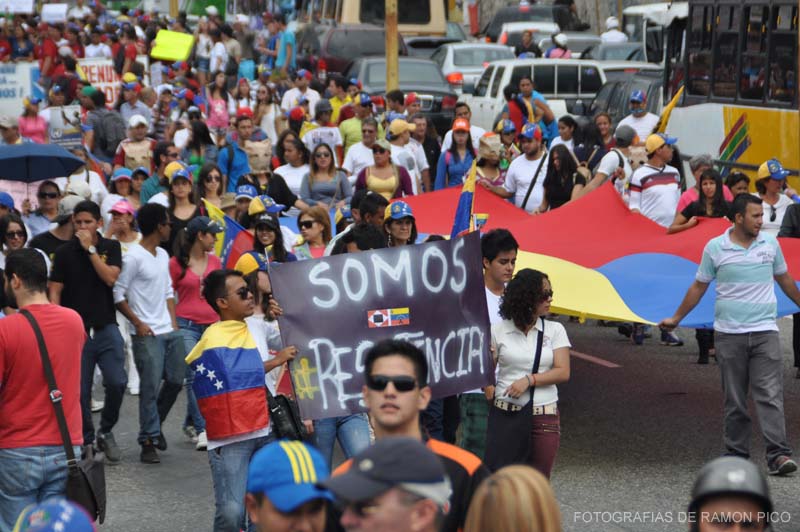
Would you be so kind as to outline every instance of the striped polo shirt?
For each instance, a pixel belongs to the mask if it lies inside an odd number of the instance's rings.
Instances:
[[[681,194],[680,185],[680,175],[677,169],[666,164],[662,169],[649,164],[644,164],[635,170],[631,176],[629,187],[630,196],[629,201],[629,207],[640,211],[645,216],[664,227],[669,227],[674,220],[678,202]]]
[[[714,330],[734,334],[762,331],[777,331],[777,302],[774,287],[774,276],[785,274],[788,270],[781,248],[776,238],[762,231],[749,247],[745,248],[732,242],[730,238],[731,228],[723,234],[709,241],[704,250],[701,263],[695,278],[699,281],[707,284],[716,279],[716,294]]]

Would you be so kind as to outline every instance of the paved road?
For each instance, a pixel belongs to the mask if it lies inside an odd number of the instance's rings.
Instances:
[[[693,479],[700,466],[721,453],[721,398],[718,369],[713,365],[695,366],[696,354],[692,331],[680,331],[688,340],[683,348],[661,347],[656,340],[648,340],[643,348],[630,345],[613,329],[597,327],[592,323],[584,325],[570,323],[566,325],[575,350],[619,365],[613,368],[573,357],[571,382],[560,387],[563,431],[562,444],[553,475],[553,485],[561,506],[565,532],[639,532],[686,531],[687,525],[679,522],[686,508]],[[197,452],[183,440],[177,415],[169,419],[165,427],[170,446],[159,465],[139,464],[136,440],[137,400],[127,395],[123,408],[123,420],[115,434],[123,449],[123,464],[107,468],[110,508],[104,530],[119,532],[159,532],[211,530],[213,496],[206,453]],[[800,476],[769,480],[776,508],[787,522],[775,525],[775,532],[800,532]],[[782,337],[786,358],[785,401],[790,441],[795,449],[800,448],[800,381],[794,378],[789,345],[791,323],[781,319]],[[753,437],[753,457],[764,470],[762,438]],[[173,414],[185,411],[182,395]]]

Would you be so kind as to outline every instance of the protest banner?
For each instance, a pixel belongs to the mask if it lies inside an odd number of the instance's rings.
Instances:
[[[22,99],[31,96],[43,98],[45,93],[37,83],[39,76],[39,67],[37,62],[20,62],[18,63],[6,63],[0,64],[0,114],[18,116],[22,113]]]
[[[279,321],[283,344],[297,347],[298,354],[290,367],[296,398],[304,419],[320,419],[364,411],[362,393],[364,357],[371,346],[383,339],[392,338],[406,340],[416,345],[426,354],[429,365],[429,381],[434,397],[444,397],[486,385],[494,378],[490,355],[490,331],[482,272],[479,234],[475,232],[459,239],[327,257],[320,259],[273,265],[270,272],[273,291],[284,312]]]
[[[51,24],[63,23],[67,18],[67,14],[69,6],[65,3],[50,3],[48,4],[43,4],[41,10],[41,17],[42,21]]]
[[[94,87],[104,92],[108,106],[112,106],[117,100],[121,91],[121,79],[114,69],[113,59],[109,58],[84,58],[78,60],[78,65],[87,81]],[[145,85],[149,85],[149,57],[146,55],[138,55],[136,61],[143,64],[145,68],[146,77],[143,81]]]
[[[60,107],[50,107],[49,139],[50,143],[60,145],[68,149],[80,147],[82,142],[80,106],[75,105]]]
[[[35,12],[34,1],[32,0],[2,0],[0,3],[0,9],[3,13],[20,14],[30,14]]]

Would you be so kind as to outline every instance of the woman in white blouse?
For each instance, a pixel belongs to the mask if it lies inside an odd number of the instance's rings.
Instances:
[[[570,376],[569,352],[570,343],[562,323],[543,319],[549,313],[553,292],[547,274],[531,269],[522,269],[507,285],[500,306],[500,315],[504,320],[492,326],[492,342],[497,369],[495,394],[490,409],[485,463],[492,471],[513,463],[528,463],[549,478],[560,442],[560,419],[557,406],[558,398],[557,384],[568,381]]]

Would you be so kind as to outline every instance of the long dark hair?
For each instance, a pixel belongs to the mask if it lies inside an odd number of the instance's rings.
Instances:
[[[276,262],[283,263],[288,261],[288,253],[285,248],[284,244],[283,235],[279,224],[278,228],[274,229],[270,228],[275,234],[275,239],[272,245],[272,252],[273,260]],[[253,250],[268,257],[268,253],[264,246],[260,241],[256,231]],[[254,230],[260,224],[256,223],[253,227]]]
[[[172,188],[174,181],[169,184],[167,188],[168,202],[169,206],[168,209],[171,214],[174,214],[176,203]],[[192,179],[190,174],[189,184],[193,187],[187,199],[189,202],[197,207],[197,203],[195,201],[196,192],[195,191],[196,186]]]
[[[204,206],[202,200],[205,196],[205,185],[207,176],[213,171],[216,170],[222,177],[222,173],[219,167],[214,162],[206,162],[201,168],[198,174],[198,178],[194,186],[194,203],[198,206]],[[225,193],[223,186],[224,184],[221,179],[220,183],[220,187],[218,192],[219,196]]]
[[[309,184],[310,188],[313,187],[314,178],[316,173],[320,171],[319,167],[314,156],[321,148],[326,149],[331,156],[330,166],[327,173],[331,178],[335,177],[337,171],[334,158],[334,152],[330,146],[326,143],[321,143],[314,148],[310,161]]]
[[[544,280],[549,279],[548,275],[540,271],[526,268],[519,271],[507,285],[504,291],[500,304],[499,313],[502,318],[512,320],[519,329],[523,330],[532,325],[534,319],[537,306],[545,300],[544,293]]]
[[[406,245],[413,245],[417,243],[418,233],[416,224],[416,220],[412,217],[412,227],[409,239],[406,243]],[[386,235],[387,240],[391,247],[392,238],[389,230],[389,226],[396,220],[389,218],[384,221],[384,231]],[[426,242],[430,241],[426,239]]]
[[[293,144],[296,150],[298,150],[301,156],[303,164],[309,164],[309,152],[305,144],[296,136],[289,139],[289,142]],[[280,146],[282,155],[285,155],[285,151],[281,142]],[[290,164],[282,156],[282,164]]]
[[[547,171],[543,186],[547,190],[571,180],[577,169],[577,163],[567,147],[563,143],[553,147],[549,155]],[[555,169],[554,158],[558,159],[560,163],[560,170]]]
[[[184,229],[179,231],[175,238],[173,245],[173,254],[179,265],[181,270],[178,280],[183,279],[188,269],[190,253],[191,249],[200,233],[200,232],[195,233],[193,237],[189,236],[187,231]]]
[[[210,82],[207,86],[208,98],[214,97],[215,90],[217,90],[221,93],[220,98],[224,100],[227,104],[229,96],[226,84],[221,88],[216,88],[216,79],[217,75],[222,74],[224,75],[224,72],[220,71],[215,71],[210,78]]]
[[[206,123],[200,120],[193,120],[191,123],[191,129],[192,133],[191,140],[186,147],[190,150],[195,150],[199,152],[203,146],[214,144],[214,142],[211,137],[210,132]]]
[[[467,131],[467,139],[466,144],[467,152],[475,158],[476,154],[472,140],[471,133]],[[454,137],[448,150],[456,160],[460,160],[456,143]]]
[[[21,217],[13,212],[9,212],[7,215],[0,219],[0,249],[4,249],[6,246],[6,234],[11,223],[16,223],[20,226],[24,236],[24,243],[27,243],[28,239],[28,234],[27,229]]]
[[[713,197],[711,201],[711,213],[708,217],[722,217],[727,215],[726,203],[724,199],[722,178],[718,171],[714,169],[707,169],[701,175],[699,179],[699,191],[697,203],[701,212],[708,213],[707,206],[707,201],[705,196],[702,191],[702,182],[705,180],[713,180],[717,186]]]
[[[283,144],[287,137],[292,136],[299,140],[299,135],[294,131],[290,129],[286,129],[279,135],[277,143],[275,148],[275,152],[280,162],[280,165],[286,164],[284,156],[284,149]]]

